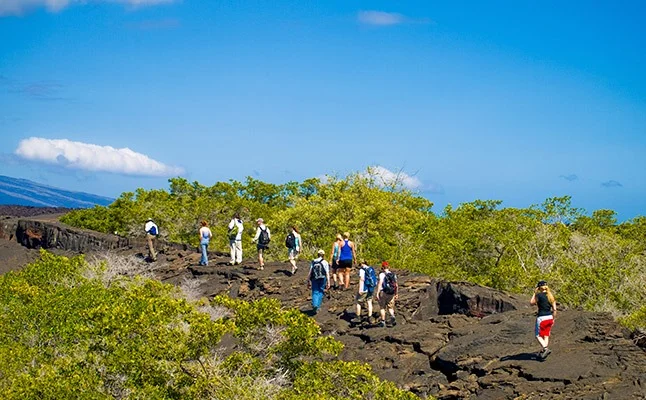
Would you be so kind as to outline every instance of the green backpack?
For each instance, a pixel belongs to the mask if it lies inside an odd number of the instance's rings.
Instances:
[[[234,223],[234,227],[233,228],[229,230],[229,239],[232,240],[236,240],[237,235],[239,231],[239,227],[237,223]]]

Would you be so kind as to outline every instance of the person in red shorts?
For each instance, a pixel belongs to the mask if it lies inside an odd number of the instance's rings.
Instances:
[[[542,347],[542,350],[537,354],[541,359],[545,359],[552,351],[548,348],[550,334],[556,313],[556,301],[548,286],[546,281],[539,281],[533,295],[529,303],[538,307],[535,329],[535,333],[537,340]]]

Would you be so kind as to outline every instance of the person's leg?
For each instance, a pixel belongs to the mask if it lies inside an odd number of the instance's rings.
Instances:
[[[235,245],[235,240],[230,240],[230,263],[232,266],[235,262],[236,253],[235,255],[236,248]]]
[[[367,301],[367,303],[368,317],[370,321],[372,319],[373,311],[373,303],[372,298],[370,298]]]
[[[153,235],[147,234],[147,238],[149,250],[149,257],[152,261],[156,261],[156,253],[154,247],[153,241],[154,237]]]
[[[385,326],[386,312],[386,304],[384,300],[386,295],[383,293],[381,293],[378,301],[379,303],[380,311],[379,309],[380,318],[380,322],[382,326]]]
[[[242,249],[242,242],[243,241],[239,240],[235,242],[236,244],[236,263],[240,264],[241,263],[242,263],[243,250]]]
[[[258,258],[259,268],[262,270],[264,267],[263,248],[259,247],[258,250]]]
[[[350,267],[346,267],[345,269],[344,276],[344,285],[345,289],[348,289],[350,284],[350,275],[351,269]]]
[[[312,304],[315,311],[317,311],[321,306],[324,295],[325,279],[320,279],[312,281]]]
[[[297,268],[296,261],[296,251],[290,249],[289,254],[289,261],[291,265],[291,273],[294,274]]]
[[[202,243],[200,244],[201,248],[201,254],[200,265],[204,265],[204,266],[208,265],[207,252],[207,246],[209,246],[205,243]]]
[[[337,269],[336,264],[335,266],[333,261],[333,265],[331,267],[332,270],[333,288],[336,289],[338,288],[338,282]]]

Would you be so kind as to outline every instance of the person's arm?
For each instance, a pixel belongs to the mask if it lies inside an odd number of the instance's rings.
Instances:
[[[261,228],[259,227],[257,227],[255,235],[252,241],[255,242],[257,242],[259,238],[261,232]]]
[[[323,260],[326,273],[326,289],[329,289],[331,285],[330,282],[330,274],[329,270],[330,268],[329,264],[326,264],[328,263],[324,261]]]
[[[356,253],[355,246],[354,242],[351,242],[350,244],[352,252],[353,264],[354,265],[358,264],[357,263],[356,258]]]
[[[334,252],[335,244],[333,244],[332,247],[330,254],[330,262],[329,262],[331,266],[333,264]]]
[[[386,276],[380,273],[379,276],[377,287],[376,295],[375,296],[378,301],[380,293],[383,285],[383,279]]]
[[[552,305],[552,311],[553,317],[556,317],[557,311],[556,300],[555,300]]]
[[[537,293],[537,289],[536,289],[533,294],[532,298],[530,300],[530,304],[532,305],[536,305],[537,303],[536,295]]]
[[[312,270],[313,262],[311,262],[309,270],[307,279],[308,283],[308,288],[312,287],[311,286],[311,280]]]
[[[395,280],[396,284],[395,288],[394,299],[397,300],[398,298],[399,285],[398,284],[396,274],[395,276]]]

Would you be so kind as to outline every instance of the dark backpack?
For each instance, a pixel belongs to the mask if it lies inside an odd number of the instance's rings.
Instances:
[[[148,232],[149,234],[154,235],[158,235],[158,231],[156,226],[154,225],[153,225]]]
[[[259,237],[258,242],[260,245],[265,246],[269,244],[270,240],[269,234],[267,228],[264,229],[260,228],[260,233]]]
[[[373,292],[378,282],[377,278],[376,273],[373,267],[369,266],[365,266],[367,267],[362,267],[364,271],[364,288],[365,288],[367,292]]]
[[[294,234],[293,233],[289,233],[286,238],[285,241],[285,246],[290,249],[292,249],[296,247],[296,238]]]
[[[322,258],[321,260],[316,260],[312,262],[312,266],[311,279],[313,280],[317,280],[322,279],[327,277],[323,263],[323,262]]]
[[[383,289],[384,293],[389,294],[395,294],[397,290],[398,285],[397,284],[397,278],[395,274],[391,272],[387,272],[385,276],[383,284]]]

